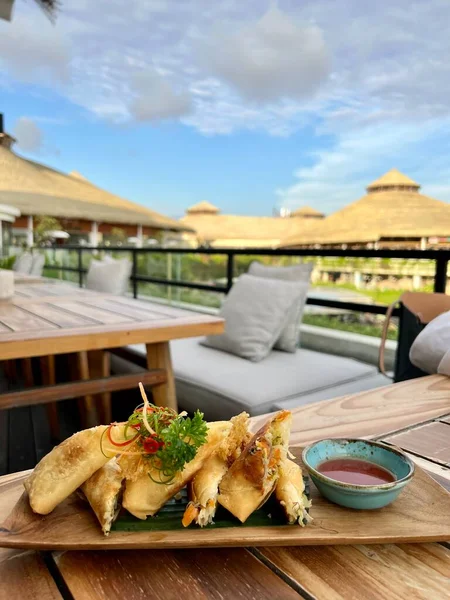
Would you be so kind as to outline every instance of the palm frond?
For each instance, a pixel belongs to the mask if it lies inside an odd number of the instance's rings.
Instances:
[[[56,16],[61,4],[59,0],[35,0],[40,7],[47,15],[52,22],[56,21]]]

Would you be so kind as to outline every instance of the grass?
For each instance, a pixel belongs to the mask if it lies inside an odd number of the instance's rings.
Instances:
[[[354,333],[381,338],[382,324],[370,324],[342,321],[339,316],[318,315],[304,314],[303,319],[303,323],[306,324]],[[396,327],[394,327],[388,331],[387,339],[396,340],[398,332]]]
[[[357,289],[353,284],[338,284],[329,282],[321,283],[323,282],[310,286],[314,289],[326,287],[328,288],[337,290],[342,289],[353,291],[371,298],[375,303],[379,304],[388,305],[397,300],[405,290],[400,289],[396,290],[379,288],[380,289]],[[423,286],[420,291],[427,292],[433,292],[431,284],[430,286]]]

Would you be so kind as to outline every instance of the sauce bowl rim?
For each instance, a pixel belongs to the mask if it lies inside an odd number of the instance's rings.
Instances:
[[[325,438],[310,444],[303,449],[302,454],[302,460],[305,467],[310,474],[326,483],[345,489],[353,489],[363,491],[378,490],[390,490],[397,487],[399,484],[406,483],[413,477],[415,470],[415,464],[401,449],[382,442],[374,441],[361,438]],[[325,442],[361,442],[367,445],[382,448],[400,457],[409,466],[409,473],[403,477],[392,482],[381,484],[353,484],[339,481],[323,474],[308,463],[307,454],[310,450],[318,444]],[[360,458],[360,460],[366,460],[375,464],[381,467],[377,462],[368,460],[364,458]],[[331,457],[328,459],[339,458],[339,456]]]

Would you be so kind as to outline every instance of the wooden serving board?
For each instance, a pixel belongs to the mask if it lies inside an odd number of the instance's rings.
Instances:
[[[174,531],[113,531],[107,538],[103,535],[93,513],[85,502],[74,494],[47,516],[36,515],[30,509],[27,495],[23,490],[24,477],[11,480],[0,488],[0,503],[9,502],[9,507],[2,506],[2,514],[9,514],[3,509],[11,507],[9,515],[0,528],[0,547],[44,550],[162,549],[216,547],[276,546],[401,543],[443,541],[450,539],[450,495],[421,469],[416,467],[416,475],[396,501],[386,508],[374,511],[357,511],[336,506],[321,497],[312,483],[310,489],[313,504],[310,513],[315,520],[306,527],[288,526],[233,527],[212,529],[191,528]]]

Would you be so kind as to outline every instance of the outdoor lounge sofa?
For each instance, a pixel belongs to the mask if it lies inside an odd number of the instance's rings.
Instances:
[[[375,366],[352,359],[300,348],[294,353],[290,353],[274,350],[262,361],[255,363],[222,351],[200,345],[200,337],[171,342],[172,359],[179,407],[188,411],[200,409],[208,420],[227,419],[244,410],[252,416],[283,408],[289,409],[317,401],[367,390],[389,384],[389,379],[378,373]],[[127,359],[114,357],[113,368],[116,372],[132,371],[144,367],[146,362],[144,345],[127,347]]]

